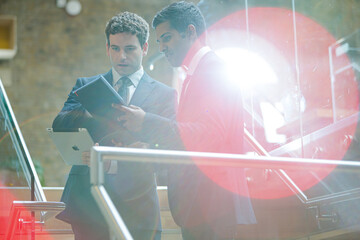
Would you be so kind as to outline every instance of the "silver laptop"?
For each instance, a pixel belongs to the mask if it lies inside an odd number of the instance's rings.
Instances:
[[[94,143],[87,130],[88,129],[82,128],[74,129],[63,131],[55,131],[51,128],[47,128],[47,131],[51,139],[52,139],[65,163],[69,165],[83,165],[81,157],[82,157],[82,152],[86,151],[90,151],[91,147],[94,146]]]

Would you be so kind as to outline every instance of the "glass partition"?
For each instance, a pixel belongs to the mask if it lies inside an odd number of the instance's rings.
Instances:
[[[0,115],[0,124],[1,146],[0,150],[1,160],[1,172],[2,170],[1,179],[1,186],[3,187],[7,186],[8,187],[29,187],[25,177],[19,161],[17,159],[17,154],[12,143],[12,140],[9,133],[8,127],[5,121],[7,117],[3,113],[1,110]]]
[[[36,173],[35,168],[31,159],[12,110],[4,88],[0,78],[0,173],[0,224],[0,235],[4,235],[9,223],[9,219],[10,211],[13,201],[17,200],[26,201],[46,201],[45,196]],[[23,214],[25,219],[30,216],[29,212]]]
[[[352,1],[345,2],[340,0],[279,0],[275,1],[255,0],[228,1],[220,2],[203,0],[199,3],[209,27],[208,43],[228,64],[228,72],[233,81],[234,87],[238,86],[244,99],[245,127],[261,146],[272,156],[299,158],[340,160],[346,159],[355,161],[359,160],[359,73],[360,26],[354,22],[356,14],[352,9],[356,3]],[[310,171],[304,174],[288,170],[273,173],[267,169],[252,169],[247,172],[254,184],[261,186],[257,193],[260,198],[265,189],[277,186],[281,196],[286,197],[293,192],[281,190],[283,183],[277,178],[264,181],[272,174],[280,174],[284,180],[288,178],[303,189],[309,198],[338,193],[360,187],[357,175],[333,173],[333,169]],[[252,153],[253,149],[247,144],[247,152]]]
[[[234,84],[238,84],[241,88],[244,99],[246,114],[246,128],[269,152],[287,144],[300,139],[297,156],[306,157],[320,157],[326,151],[322,146],[317,149],[305,149],[304,138],[326,127],[334,128],[334,123],[341,120],[350,121],[351,115],[358,115],[359,47],[359,26],[355,24],[349,24],[355,13],[351,10],[355,2],[312,0],[279,0],[275,1],[253,0],[243,0],[239,1],[226,1],[218,3],[214,1],[200,1],[199,5],[203,11],[209,26],[208,42],[215,51],[228,62],[230,74]],[[356,127],[357,121],[348,124],[343,130],[345,137],[344,142],[349,143]],[[332,153],[327,154],[327,158],[340,159],[346,151],[342,150],[338,154]]]

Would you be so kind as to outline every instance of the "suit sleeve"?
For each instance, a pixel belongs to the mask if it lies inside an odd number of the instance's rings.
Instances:
[[[149,138],[148,141],[153,141],[158,146],[165,149],[200,151],[221,151],[218,147],[223,145],[226,140],[226,124],[227,120],[221,110],[215,110],[213,111],[207,110],[207,112],[199,115],[198,120],[186,122],[179,122],[174,119],[170,119],[154,114],[146,113],[144,122],[143,129],[149,129],[145,137]]]
[[[159,113],[160,116],[170,119],[175,119],[178,106],[177,99],[177,93],[175,89],[171,89],[170,91],[166,91],[168,92],[163,96],[162,97],[162,104],[161,109]]]
[[[143,131],[139,134],[142,141],[146,142],[151,144],[151,148],[164,149],[169,149],[169,145],[165,144],[166,140],[163,139],[167,137],[166,136],[168,131],[167,127],[162,126],[163,122],[166,122],[166,124],[170,124],[170,123],[175,121],[178,104],[177,101],[177,93],[174,89],[170,89],[172,90],[166,92],[166,94],[161,95],[161,99],[157,100],[159,106],[157,111],[150,112],[146,112],[143,128]],[[165,141],[159,141],[160,138]],[[170,145],[175,147],[174,143]]]
[[[142,141],[151,143],[155,146],[155,148],[180,150],[184,149],[180,140],[177,123],[175,119],[171,119],[155,114],[146,112],[142,130]]]
[[[89,124],[93,121],[91,114],[85,110],[79,102],[77,101],[73,92],[80,87],[84,85],[84,84],[81,78],[79,78],[76,83],[69,95],[62,109],[58,114],[54,120],[52,126],[54,128],[60,129],[73,128],[78,128],[82,127],[87,128]]]

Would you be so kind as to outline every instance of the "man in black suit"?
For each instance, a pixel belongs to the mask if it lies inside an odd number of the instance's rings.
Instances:
[[[147,111],[168,118],[175,118],[175,114],[177,103],[176,91],[153,79],[143,71],[142,60],[147,53],[148,47],[149,27],[145,20],[136,14],[125,12],[111,18],[107,24],[105,31],[107,41],[106,48],[112,67],[110,71],[102,75],[123,97],[129,104],[131,109],[138,106]],[[129,163],[122,163],[111,160],[105,167],[108,173],[105,177],[105,186],[108,192],[134,239],[144,240],[149,239],[161,239],[160,213],[153,169],[151,165],[136,165]],[[56,217],[70,223],[75,234],[75,239],[109,239],[108,227],[90,192],[89,167],[85,165],[74,165],[70,172],[61,200],[66,203],[66,209]],[[94,141],[102,145],[111,145],[112,140],[120,141],[115,137],[122,136],[121,141],[131,143],[129,139],[124,139],[124,135],[134,139],[138,138],[140,134],[129,135],[121,125],[112,119],[106,119],[102,116],[92,116],[77,100],[73,92],[77,89],[98,78],[100,75],[91,77],[78,79],[62,109],[53,122],[53,128],[87,128]]]
[[[140,108],[129,108],[118,105],[118,109],[126,114],[118,120],[125,121],[124,126],[131,131],[140,133],[146,132],[141,141],[156,141],[170,148],[184,149],[190,151],[230,153],[243,153],[244,126],[242,100],[240,90],[227,80],[223,63],[219,58],[206,44],[205,37],[199,37],[206,33],[204,18],[199,10],[194,4],[186,2],[176,2],[164,8],[154,17],[153,22],[161,52],[163,52],[172,66],[176,67],[183,66],[188,72],[182,88],[176,121],[146,111]],[[214,167],[197,166],[194,158],[195,166],[175,166],[169,168],[168,191],[170,208],[176,223],[181,227],[183,239],[232,239],[237,238],[237,224],[251,224],[256,222],[249,195],[244,169],[226,167],[222,166]]]

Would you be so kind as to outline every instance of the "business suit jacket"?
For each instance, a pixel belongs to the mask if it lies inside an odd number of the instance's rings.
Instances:
[[[119,211],[125,223],[130,230],[161,230],[160,215],[156,185],[153,169],[151,165],[140,165],[122,162],[118,162],[118,172],[114,175],[106,174],[105,179],[105,186],[115,205]],[[72,224],[77,224],[89,226],[100,226],[107,230],[104,220],[90,192],[89,167],[82,165],[74,165],[71,169],[61,200],[66,203],[66,209],[56,217]],[[103,119],[96,119],[92,118],[76,99],[73,93],[73,91],[90,82],[98,78],[100,75],[87,78],[79,78],[76,83],[62,109],[53,122],[53,128],[74,128],[83,127],[87,128],[94,141],[99,142],[107,134],[112,133],[120,128],[119,124]],[[130,102],[130,104],[138,106],[147,111],[169,118],[175,118],[175,113],[177,105],[177,98],[175,90],[153,79],[145,73],[144,74],[138,85]],[[102,76],[112,85],[113,78],[111,70]],[[123,128],[120,134],[125,133]]]
[[[244,128],[242,102],[240,91],[235,85],[228,82],[225,76],[224,65],[214,52],[209,52],[201,60],[190,80],[186,90],[180,97],[179,107],[176,122],[151,113],[146,113],[143,128],[148,134],[143,136],[166,145],[167,148],[185,149],[191,151],[230,153],[243,153]],[[204,167],[174,166],[169,168],[169,179],[168,186],[169,202],[173,217],[180,227],[191,228],[203,224],[210,224],[215,231],[240,224],[250,224],[256,222],[250,199],[248,197],[248,188],[244,171],[245,170],[225,167]],[[166,136],[165,141],[162,136]]]

